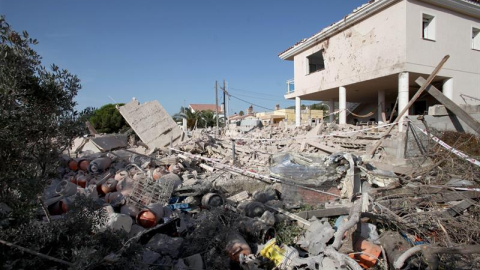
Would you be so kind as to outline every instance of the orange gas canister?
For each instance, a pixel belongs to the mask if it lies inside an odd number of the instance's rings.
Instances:
[[[70,160],[69,160],[67,164],[69,169],[72,171],[77,171],[78,169],[78,164],[76,160],[72,159]]]
[[[381,247],[365,239],[360,237],[356,242],[354,246],[355,253],[349,254],[349,258],[350,257],[357,261],[359,265],[366,269],[373,267],[377,262],[378,258],[381,253]]]

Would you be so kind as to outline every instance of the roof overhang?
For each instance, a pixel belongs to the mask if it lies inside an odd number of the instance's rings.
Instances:
[[[371,3],[366,4],[358,8],[353,12],[340,21],[337,22],[328,27],[324,28],[323,30],[309,38],[302,41],[283,52],[279,54],[279,57],[284,60],[293,60],[294,56],[308,48],[318,43],[323,41],[332,36],[348,28],[352,25],[385,8],[402,0],[378,0]]]
[[[358,8],[341,20],[335,23],[309,38],[303,40],[299,42],[285,51],[279,54],[279,57],[284,60],[293,60],[294,56],[316,44],[323,41],[336,34],[348,28],[352,25],[372,15],[393,4],[403,0],[379,0],[372,2]],[[418,0],[423,2],[442,7],[470,16],[477,18],[480,18],[480,3],[469,0]]]
[[[477,18],[480,18],[480,3],[467,0],[418,0],[420,1],[428,3],[433,5],[438,6],[449,9],[462,14]]]

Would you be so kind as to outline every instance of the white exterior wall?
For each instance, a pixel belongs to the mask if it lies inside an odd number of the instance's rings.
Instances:
[[[294,56],[295,93],[291,96],[298,96],[323,90],[336,88],[360,81],[368,80],[400,72],[405,69],[406,51],[406,25],[405,21],[406,7],[406,1],[400,1],[362,21],[318,44]],[[308,75],[307,57],[312,54],[324,48],[325,69]]]
[[[464,94],[475,97],[480,99],[480,51],[471,49],[471,43],[472,27],[480,28],[480,19],[471,17],[417,0],[406,1],[407,5],[407,18],[406,23],[409,30],[407,36],[407,70],[411,72],[430,74],[444,56],[448,54],[450,57],[438,75],[453,78],[453,101],[460,104],[465,103],[459,94]],[[430,15],[435,16],[436,31],[435,32],[435,41],[424,40],[422,37],[422,17],[424,13]],[[468,100],[469,104],[480,104],[479,101]],[[415,77],[412,83],[414,85]]]

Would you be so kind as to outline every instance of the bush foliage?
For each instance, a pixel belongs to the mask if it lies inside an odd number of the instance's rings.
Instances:
[[[38,43],[25,32],[19,33],[11,29],[4,17],[0,16],[0,160],[0,240],[10,242],[31,250],[73,263],[73,268],[86,269],[103,264],[104,256],[121,248],[124,238],[116,232],[107,231],[103,233],[96,233],[95,228],[99,223],[103,215],[91,200],[79,198],[71,211],[61,218],[49,222],[39,219],[38,212],[40,204],[39,197],[49,180],[58,176],[59,156],[71,144],[73,139],[84,132],[84,126],[75,108],[76,104],[73,99],[81,88],[79,79],[67,71],[54,65],[47,69],[42,65],[40,55],[30,47]],[[3,242],[0,246],[0,269],[58,269],[66,266],[22,251],[17,248],[6,246]]]
[[[102,133],[115,133],[124,132],[128,130],[129,126],[126,122],[123,117],[120,113],[116,108],[117,105],[120,106],[125,105],[122,103],[117,104],[108,104],[96,110],[93,113],[89,120],[97,131],[97,132]]]

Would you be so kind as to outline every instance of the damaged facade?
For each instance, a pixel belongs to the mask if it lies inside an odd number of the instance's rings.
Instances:
[[[414,81],[420,76],[426,77],[444,55],[451,55],[450,59],[432,83],[448,98],[459,104],[465,103],[465,98],[478,104],[480,100],[480,52],[478,47],[480,23],[480,5],[479,1],[461,0],[375,0],[358,8],[344,18],[310,37],[299,42],[279,55],[280,59],[294,61],[294,89],[284,96],[288,99],[295,99],[297,108],[296,123],[300,125],[299,109],[301,105],[301,100],[318,100],[329,101],[330,113],[335,113],[334,104],[338,103],[339,124],[367,121],[386,122],[398,102],[398,109],[393,114],[402,110],[419,87]],[[437,102],[427,95],[416,101],[406,114],[422,114]],[[347,108],[347,102],[360,104],[353,108]]]

